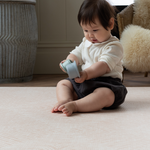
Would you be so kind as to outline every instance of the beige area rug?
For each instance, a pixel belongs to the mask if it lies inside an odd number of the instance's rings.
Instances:
[[[67,117],[61,113],[51,113],[50,111],[52,107],[56,102],[55,87],[12,87],[0,87],[0,150],[149,150],[150,148],[150,87],[128,87],[128,94],[126,98],[126,102],[118,109],[109,111],[103,110],[98,112],[92,113],[74,113],[71,117]]]

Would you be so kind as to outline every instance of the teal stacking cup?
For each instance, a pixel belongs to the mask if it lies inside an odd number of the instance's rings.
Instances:
[[[73,63],[72,61],[68,59],[69,60],[67,60],[63,63],[60,64],[62,68],[66,71],[69,76],[70,79],[74,79],[75,78],[80,77],[80,76],[75,60]]]

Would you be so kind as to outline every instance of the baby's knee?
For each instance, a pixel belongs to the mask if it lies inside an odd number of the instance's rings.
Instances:
[[[94,91],[97,92],[98,92],[102,94],[103,96],[103,98],[104,96],[106,100],[110,101],[114,101],[115,97],[114,93],[111,89],[107,88],[99,88]]]
[[[109,89],[105,90],[106,93],[105,94],[107,102],[107,106],[105,107],[109,107],[114,103],[115,99],[115,95],[113,91]]]
[[[68,87],[72,87],[72,85],[70,81],[65,79],[63,80],[62,80],[57,83],[57,87],[67,86]]]

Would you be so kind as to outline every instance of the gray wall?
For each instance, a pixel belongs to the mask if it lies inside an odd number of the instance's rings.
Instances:
[[[83,33],[81,28],[78,23],[77,18],[77,14],[81,4],[84,0],[37,0],[36,8],[38,21],[38,27],[39,39],[37,53],[36,62],[35,67],[34,74],[61,74],[62,72],[59,67],[59,62],[64,59],[65,59],[71,50],[75,48],[75,46],[79,45],[83,37]]]

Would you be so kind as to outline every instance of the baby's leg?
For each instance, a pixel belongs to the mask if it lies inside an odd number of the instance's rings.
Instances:
[[[60,80],[62,81],[58,82],[56,90],[57,99],[58,103],[56,103],[52,110],[52,112],[55,112],[60,111],[58,109],[61,105],[66,103],[77,99],[77,96],[73,89],[73,87],[70,81],[68,80]]]
[[[99,88],[97,89],[92,93],[85,97],[76,101],[66,103],[66,104],[60,106],[58,109],[63,112],[68,116],[69,116],[74,112],[91,112],[98,111],[103,108],[106,107],[107,107],[111,106],[114,102],[115,96],[113,92],[110,89],[106,88]]]

